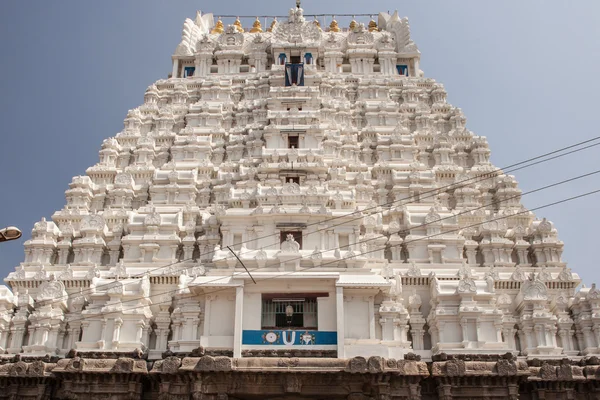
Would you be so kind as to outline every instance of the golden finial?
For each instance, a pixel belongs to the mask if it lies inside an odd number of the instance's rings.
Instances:
[[[220,17],[219,18],[215,26],[211,31],[211,34],[222,34],[224,31],[224,26],[222,21]]]
[[[233,25],[234,25],[237,31],[241,33],[245,32],[244,31],[240,20],[239,17],[237,17]]]
[[[256,19],[253,24],[253,27],[251,28],[250,33],[259,33],[263,32],[262,29],[262,27],[258,17],[256,17]]]
[[[315,15],[313,22],[321,31],[321,27],[319,22],[316,16]]]
[[[334,15],[333,18],[329,28],[330,32],[340,32],[340,29]]]
[[[369,32],[374,32],[379,30],[377,24],[375,20],[371,17],[371,19],[368,25],[368,28]]]
[[[355,16],[354,17],[353,15],[352,20],[350,23],[349,28],[351,31],[355,31],[354,30],[358,25],[355,19]]]
[[[275,17],[270,25],[270,26],[267,30],[267,32],[272,32],[274,28],[278,22],[276,17]]]

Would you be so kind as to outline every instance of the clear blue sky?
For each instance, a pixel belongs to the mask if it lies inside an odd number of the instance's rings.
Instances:
[[[23,244],[35,222],[64,207],[64,192],[73,175],[83,175],[86,168],[96,163],[102,140],[119,132],[128,109],[141,105],[146,87],[159,78],[166,78],[171,69],[170,57],[180,39],[184,18],[193,18],[197,9],[216,14],[286,14],[295,1],[232,1],[222,2],[142,0],[89,2],[71,1],[0,2],[0,130],[2,137],[0,149],[0,226],[15,225],[25,231],[23,240],[0,244],[0,276],[6,276],[23,258]],[[501,167],[600,134],[598,119],[600,100],[600,23],[600,1],[431,1],[397,2],[373,0],[368,2],[304,0],[305,13],[374,13],[399,9],[400,15],[409,17],[413,39],[422,52],[421,66],[426,75],[446,85],[450,103],[463,109],[470,130],[489,139],[494,164]],[[600,220],[598,208],[600,197],[595,196],[538,212],[555,223],[565,244],[564,258],[588,285],[600,277],[597,265],[598,245],[595,240]],[[515,173],[524,191],[599,168],[600,149],[595,149]],[[600,187],[599,176],[523,198],[529,208]]]

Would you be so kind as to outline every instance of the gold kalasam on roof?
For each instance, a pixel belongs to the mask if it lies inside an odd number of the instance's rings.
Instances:
[[[222,20],[219,18],[216,24],[212,30],[211,29],[211,34],[220,34],[224,32],[224,26]]]
[[[237,17],[233,25],[234,25],[237,31],[241,33],[245,32],[244,31],[240,20],[239,17]]]
[[[271,24],[270,23],[270,27],[267,30],[267,32],[272,32],[277,23],[278,23],[277,18],[274,18]]]
[[[253,24],[253,27],[251,28],[250,33],[259,33],[263,32],[261,24],[257,16],[256,19]]]
[[[313,22],[321,31],[321,27],[319,22],[317,18],[316,17],[315,15],[315,20],[314,18]]]
[[[372,19],[371,20],[368,25],[368,28],[369,32],[373,32],[378,31],[378,27],[376,21]]]
[[[334,17],[329,27],[329,30],[332,32],[340,32],[340,30],[339,26],[337,22]]]
[[[352,32],[358,25],[356,21],[354,15],[353,18],[349,25],[349,28]]]

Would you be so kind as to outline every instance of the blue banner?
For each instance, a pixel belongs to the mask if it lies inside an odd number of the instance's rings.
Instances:
[[[242,334],[242,345],[285,345],[289,346],[296,345],[308,346],[331,345],[337,345],[337,332],[332,331],[292,330],[244,330]]]

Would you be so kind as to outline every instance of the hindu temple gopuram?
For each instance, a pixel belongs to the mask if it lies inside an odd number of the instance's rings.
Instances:
[[[148,86],[141,105],[127,113],[123,130],[103,141],[98,162],[70,183],[64,208],[35,224],[25,247],[25,258],[0,288],[0,399],[133,399],[272,400],[528,399],[600,399],[600,291],[594,286],[577,290],[581,280],[561,259],[563,245],[553,224],[523,207],[516,179],[491,164],[487,139],[468,130],[461,110],[447,103],[444,86],[423,75],[418,48],[411,39],[408,20],[386,13],[342,26],[332,17],[326,23],[306,16],[299,4],[284,18],[228,21],[199,13],[184,23],[182,37],[173,54],[171,75]]]

